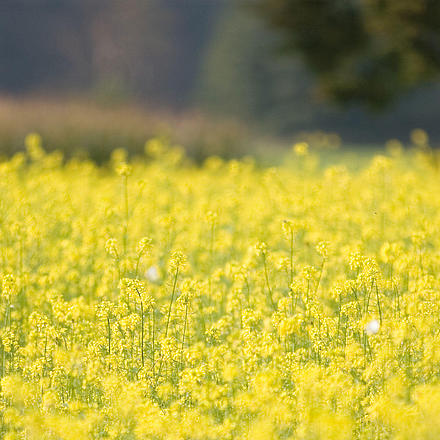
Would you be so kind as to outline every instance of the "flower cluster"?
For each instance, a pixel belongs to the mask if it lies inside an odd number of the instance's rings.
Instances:
[[[291,439],[314,440],[431,439],[440,437],[440,251],[440,181],[434,153],[425,146],[412,152],[378,156],[354,171],[349,163],[324,168],[305,142],[294,146],[283,164],[266,170],[249,159],[225,161],[211,157],[202,166],[190,163],[179,148],[174,148],[157,139],[146,143],[146,158],[127,163],[124,151],[114,152],[112,167],[99,167],[89,161],[74,159],[64,162],[58,153],[45,154],[40,136],[33,134],[26,138],[27,150],[0,164],[0,439],[218,440]]]

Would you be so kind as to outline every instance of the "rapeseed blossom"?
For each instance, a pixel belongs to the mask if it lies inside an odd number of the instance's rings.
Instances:
[[[191,164],[180,149],[155,138],[146,144],[144,157],[129,162],[124,150],[115,150],[109,167],[78,159],[64,161],[59,153],[45,153],[41,137],[33,133],[26,138],[26,151],[0,163],[0,439],[89,439],[141,440],[294,439],[312,440],[431,439],[440,437],[440,278],[440,196],[437,152],[430,150],[427,135],[417,130],[412,136],[416,149],[405,153],[395,140],[388,147],[389,154],[374,157],[363,167],[354,170],[349,162],[329,166],[319,165],[319,158],[306,143],[296,144],[281,165],[267,169],[248,159],[227,161],[213,156],[202,165]]]

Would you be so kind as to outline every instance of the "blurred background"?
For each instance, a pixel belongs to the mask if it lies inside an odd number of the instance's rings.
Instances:
[[[433,145],[440,141],[440,125],[438,121],[440,106],[440,2],[435,0],[76,0],[0,0],[0,154],[8,155],[22,148],[25,134],[35,130],[42,135],[47,149],[61,149],[68,154],[83,154],[97,160],[105,160],[113,148],[124,148],[133,153],[141,152],[146,139],[157,135],[184,145],[196,159],[215,154],[232,157],[259,151],[278,151],[300,139],[335,148],[341,143],[357,149],[374,148],[393,137],[407,143],[410,131],[415,128],[427,130]]]

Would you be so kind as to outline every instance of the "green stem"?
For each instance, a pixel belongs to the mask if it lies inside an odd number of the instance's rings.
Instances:
[[[177,266],[175,274],[173,285],[171,298],[169,307],[168,311],[167,322],[165,332],[165,338],[167,338],[169,326],[172,307],[173,302],[176,288],[179,269]],[[156,380],[156,385],[157,387],[157,382],[160,376],[162,370],[163,362],[163,357],[161,357],[158,374],[158,376]]]
[[[153,379],[155,379],[155,315],[154,308],[152,308],[152,365]]]
[[[339,298],[338,313],[338,319],[337,332],[339,338],[340,325],[341,313],[341,302],[342,304],[341,294],[339,294]]]
[[[108,355],[112,354],[111,353],[111,331],[110,320],[108,316],[107,317],[108,335]]]
[[[141,255],[139,255],[136,262],[135,273],[135,278],[137,278],[138,274],[139,265],[141,257]]]
[[[142,299],[141,295],[138,289],[136,287],[136,290],[138,294],[140,302],[141,310],[141,340],[140,344],[141,352],[141,358],[142,366],[144,366],[144,311]]]
[[[212,222],[210,234],[210,251],[209,249],[210,255],[210,269],[211,271],[214,265],[214,247],[215,229],[215,222]]]
[[[265,277],[267,287],[268,291],[269,301],[271,306],[275,311],[276,307],[273,299],[272,291],[269,280],[267,264],[265,255],[263,255],[263,261]]]
[[[176,270],[175,275],[173,283],[172,294],[170,302],[168,311],[167,322],[165,332],[165,338],[167,337],[168,333],[169,326],[171,313],[172,305],[173,304],[176,287],[179,269],[177,267]]]
[[[315,298],[317,294],[320,284],[322,277],[323,271],[325,260],[323,260],[320,267],[319,277],[318,278],[317,285],[315,291]]]
[[[187,324],[188,310],[188,303],[186,303],[185,311],[185,315],[184,324],[182,341],[181,348],[181,354],[182,358],[181,363],[183,367],[183,354],[185,338]]]
[[[377,281],[375,282],[376,292],[376,297],[378,310],[380,321],[381,326],[382,324],[382,313],[380,303],[379,294],[379,290],[377,285]]]
[[[291,285],[293,281],[293,251],[294,235],[293,230],[291,230],[290,241],[290,276],[289,285]]]
[[[126,255],[128,246],[128,229],[129,215],[128,194],[128,176],[124,175],[123,178],[123,187],[124,209],[124,213],[125,219],[123,235],[123,241],[124,255]]]

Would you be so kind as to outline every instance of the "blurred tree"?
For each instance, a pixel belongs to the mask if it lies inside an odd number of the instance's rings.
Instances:
[[[212,39],[207,46],[200,74],[197,104],[210,112],[244,120],[251,123],[255,123],[278,134],[287,134],[299,129],[304,130],[311,130],[318,126],[323,127],[338,112],[324,102],[323,98],[314,92],[314,78],[299,57],[279,57],[278,49],[281,43],[280,38],[270,30],[265,27],[263,22],[249,10],[243,2],[230,2],[219,17]]]
[[[280,49],[284,43],[282,34],[268,27],[264,19],[248,8],[249,2],[245,0],[230,2],[219,16],[211,38],[205,49],[199,77],[196,104],[207,111],[240,120],[245,120],[260,129],[280,135],[290,136],[296,132],[321,130],[340,133],[346,142],[365,143],[381,142],[392,137],[407,137],[409,127],[422,127],[430,133],[432,139],[440,139],[438,116],[440,97],[440,84],[431,83],[406,91],[402,90],[395,98],[393,106],[381,112],[373,112],[361,105],[367,102],[353,99],[343,101],[346,106],[338,106],[323,93],[322,87],[316,87],[317,83],[321,84],[323,72],[311,72],[298,49],[289,51],[287,56],[280,56]],[[343,34],[339,37],[342,45]],[[310,4],[316,1],[308,0]]]
[[[308,93],[308,76],[301,64],[289,59],[280,60],[273,54],[276,47],[274,34],[262,27],[260,20],[236,3],[229,3],[219,18],[211,40],[207,46],[200,73],[197,103],[212,112],[239,118],[249,121],[258,121],[279,131],[283,131],[286,121],[292,119],[283,117],[282,112],[291,113],[293,103],[297,101],[308,102],[305,98]],[[295,116],[303,122],[311,118],[306,109]],[[290,81],[294,77],[294,82]]]
[[[440,69],[440,2],[436,0],[257,0],[257,9],[268,23],[279,31],[283,39],[283,50],[289,53],[299,53],[317,76],[319,91],[336,102],[343,104],[355,102],[375,108],[384,107],[401,94],[416,86],[439,77]]]

